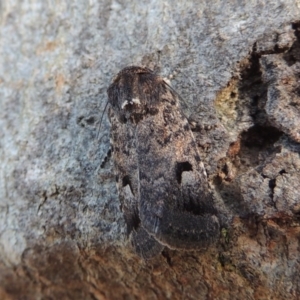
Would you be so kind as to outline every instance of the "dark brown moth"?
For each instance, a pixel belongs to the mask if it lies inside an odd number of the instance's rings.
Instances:
[[[109,116],[111,124],[111,138],[118,190],[122,208],[133,246],[138,254],[146,260],[160,253],[165,246],[174,249],[184,249],[188,250],[205,248],[218,239],[219,233],[219,223],[217,211],[213,204],[213,198],[208,185],[205,169],[201,161],[193,135],[187,120],[179,107],[179,100],[177,95],[171,87],[158,75],[146,68],[131,66],[120,71],[108,89],[109,109]]]

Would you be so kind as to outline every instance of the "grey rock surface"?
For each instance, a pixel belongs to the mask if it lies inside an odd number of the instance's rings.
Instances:
[[[165,299],[296,299],[300,298],[299,273],[299,224],[300,196],[299,173],[300,166],[299,125],[300,4],[298,0],[272,1],[175,1],[75,1],[69,3],[42,1],[31,2],[3,1],[0,5],[0,272],[0,299],[117,299],[126,298]],[[203,161],[220,206],[224,207],[229,228],[222,228],[219,246],[204,253],[165,250],[161,256],[150,262],[143,262],[131,252],[117,195],[112,162],[109,157],[109,125],[105,110],[107,99],[106,90],[114,75],[126,65],[144,65],[170,79],[172,85],[184,100],[181,106],[191,122]]]

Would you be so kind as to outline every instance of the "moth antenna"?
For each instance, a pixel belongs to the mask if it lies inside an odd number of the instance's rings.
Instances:
[[[164,80],[165,83],[172,92],[177,96],[180,101],[180,103],[183,103],[184,104],[186,108],[188,108],[188,104],[187,103],[181,96],[177,91],[176,93],[176,91],[169,83]]]
[[[97,137],[97,141],[99,139],[99,135],[102,122],[104,114],[106,110],[107,106],[109,102],[107,101],[103,111],[101,117],[98,129],[96,139]]]

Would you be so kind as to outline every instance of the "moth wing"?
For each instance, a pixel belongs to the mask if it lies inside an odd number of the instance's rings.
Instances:
[[[136,151],[136,147],[134,135],[135,129],[131,124],[124,124],[118,120],[116,115],[113,110],[109,110],[109,115],[112,126],[111,131],[111,136],[113,148],[113,156],[115,165],[117,185],[121,206],[127,226],[127,231],[130,235],[132,244],[138,254],[145,259],[148,259],[155,256],[161,252],[164,247],[141,226],[138,210],[139,194],[139,184],[138,161]],[[118,147],[120,141],[123,141],[122,148]]]
[[[144,259],[149,259],[154,257],[161,253],[165,246],[161,244],[152,236],[141,226],[140,227],[133,231],[131,236],[132,240],[132,244],[137,254]]]
[[[137,152],[139,171],[140,187],[139,214],[143,227],[161,243],[171,248],[182,249],[195,249],[207,246],[218,237],[219,223],[213,203],[212,195],[209,189],[205,170],[198,153],[195,141],[187,120],[178,107],[178,99],[171,89],[166,88],[157,105],[157,113],[146,117],[139,122],[136,130]]]
[[[120,197],[123,197],[125,205],[123,209],[125,218],[128,228],[128,233],[130,234],[132,246],[134,247],[136,253],[144,259],[149,259],[156,256],[163,250],[164,246],[161,244],[143,228],[140,222],[136,206],[131,204],[137,203],[136,202],[135,198],[131,191],[128,184],[127,186],[122,187],[120,191]]]

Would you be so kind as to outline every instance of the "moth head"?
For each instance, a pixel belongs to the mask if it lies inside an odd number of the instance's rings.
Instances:
[[[133,66],[125,68],[119,72],[109,87],[107,91],[110,104],[115,111],[120,114],[121,117],[127,119],[131,117],[141,116],[152,111],[152,109],[159,100],[160,93],[164,84],[163,79],[147,68]]]

